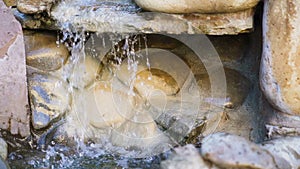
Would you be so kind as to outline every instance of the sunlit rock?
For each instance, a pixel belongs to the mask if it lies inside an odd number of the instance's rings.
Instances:
[[[28,75],[29,89],[29,94],[32,113],[32,124],[35,129],[41,129],[47,127],[50,123],[59,118],[70,108],[70,97],[67,88],[66,84],[60,79],[54,76],[36,72],[35,72]]]
[[[152,95],[150,94],[156,91],[158,92],[160,91],[167,96],[176,95],[179,90],[178,84],[177,83],[174,78],[167,73],[163,71],[156,69],[151,69],[149,70],[151,71],[147,70],[141,72],[136,75],[136,79],[134,82],[134,86],[139,93],[140,94],[144,97],[148,97]]]
[[[25,53],[23,37],[22,29],[20,24],[14,17],[10,9],[6,7],[4,3],[0,1],[0,58],[0,79],[1,77],[0,86],[0,108],[1,106],[0,115],[0,128],[5,129],[11,132],[11,134],[19,134],[24,137],[30,135],[29,115],[30,117],[29,111],[27,91],[26,67],[25,60]]]
[[[284,113],[299,115],[300,113],[300,88],[299,84],[300,62],[299,58],[300,50],[299,46],[300,42],[299,39],[300,31],[298,25],[300,19],[300,15],[299,11],[300,5],[299,1],[283,1],[269,0],[271,1],[266,1],[265,6],[264,20],[263,24],[264,30],[263,34],[264,38],[263,52],[260,76],[260,81],[262,90],[269,101],[275,108]]]
[[[69,55],[69,52],[66,47],[62,44],[57,44],[58,39],[56,33],[51,33],[43,31],[25,31],[24,33],[24,37],[26,56],[26,64],[33,67],[46,71],[53,71],[58,69],[62,67],[66,61]]]
[[[49,11],[52,5],[55,1],[56,0],[17,0],[17,6],[18,10],[19,10],[24,13],[29,14],[40,13],[47,10]]]
[[[245,168],[274,169],[278,167],[273,158],[268,151],[264,150],[254,143],[253,143],[242,137],[228,134],[226,133],[217,133],[210,135],[203,139],[201,149],[201,154],[204,159],[208,160],[217,165],[223,168]]]
[[[182,6],[178,10],[178,6],[168,5],[169,1],[157,1],[153,2],[149,1],[139,0],[140,5],[156,7],[165,12],[185,13],[189,13],[188,15],[182,14],[168,14],[160,12],[150,12],[142,11],[131,1],[93,1],[89,3],[89,1],[63,1],[51,8],[51,17],[59,24],[57,24],[65,29],[67,25],[63,23],[69,23],[74,30],[82,29],[94,32],[108,33],[159,33],[182,34],[180,33],[196,34],[201,33],[214,35],[233,34],[237,34],[251,31],[253,27],[253,20],[254,10],[253,8],[259,0],[243,0],[242,3],[236,3],[238,0],[231,0],[230,2],[220,1],[214,2],[203,0],[200,2],[189,2],[193,9],[195,6],[197,9],[204,4],[203,9],[205,9],[207,13],[195,13],[190,10],[182,11]],[[214,7],[216,12],[212,14],[211,13]],[[226,11],[231,13],[223,13]],[[176,3],[182,3],[177,1]],[[207,14],[210,10],[211,12]]]
[[[144,9],[151,11],[155,11],[169,13],[215,13],[234,12],[252,8],[260,1],[258,0],[230,0],[226,1],[212,0],[209,1],[205,0],[200,0],[195,1],[187,0],[168,0],[162,1],[156,0],[158,1],[140,0],[135,0],[135,1],[138,5]]]
[[[170,155],[170,157],[166,160],[161,162],[161,168],[164,169],[177,169],[181,168],[190,169],[218,169],[218,167],[213,166],[208,162],[204,161],[200,155],[198,149],[196,149],[193,145],[189,144],[182,147],[175,148],[174,150],[175,152]]]

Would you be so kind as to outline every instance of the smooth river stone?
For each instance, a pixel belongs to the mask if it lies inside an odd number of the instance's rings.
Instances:
[[[35,72],[28,75],[29,93],[31,107],[32,113],[32,125],[34,129],[41,129],[49,126],[51,122],[52,122],[60,118],[63,114],[69,110],[70,102],[70,96],[67,90],[66,84],[60,79],[52,75]]]
[[[29,118],[30,114],[29,111],[27,86],[26,71],[25,56],[25,52],[23,36],[21,25],[19,23],[14,17],[10,9],[6,7],[4,3],[0,1],[0,59],[0,99],[1,97],[0,104],[1,109],[0,112],[0,128],[10,131],[14,135],[18,134],[24,137],[30,135],[30,124]]]
[[[202,140],[201,153],[203,158],[210,161],[218,166],[222,168],[235,168],[268,169],[278,169],[278,168],[273,158],[268,151],[263,149],[254,143],[253,143],[242,137],[225,133],[216,133],[206,137]]]
[[[264,38],[260,77],[261,88],[269,102],[278,110],[284,113],[300,115],[300,63],[299,57],[300,53],[300,47],[299,49],[300,39],[299,40],[300,32],[299,26],[300,18],[300,2],[296,1],[280,0],[282,1],[270,0],[265,2],[265,6],[263,28],[263,34]]]
[[[255,7],[259,0],[229,0],[225,1],[215,0],[163,0],[165,1],[157,0],[135,0],[135,1],[138,5],[144,9],[151,11],[163,12],[168,13],[216,13],[235,12]]]
[[[53,71],[58,69],[62,67],[66,61],[69,55],[69,52],[67,48],[63,44],[59,44],[59,45],[56,43],[57,39],[57,34],[52,32],[38,31],[25,31],[24,33],[24,37],[26,56],[26,64],[28,65],[44,71]]]

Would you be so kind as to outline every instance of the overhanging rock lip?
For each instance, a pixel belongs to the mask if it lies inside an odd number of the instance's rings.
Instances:
[[[253,29],[253,23],[254,7],[246,10],[233,13],[203,14],[169,14],[157,12],[142,12],[132,4],[127,4],[126,8],[117,8],[114,6],[110,8],[107,4],[104,6],[99,5],[93,6],[81,6],[69,4],[66,2],[55,4],[50,13],[52,21],[50,25],[41,20],[37,19],[31,15],[25,15],[19,12],[15,12],[15,15],[22,24],[23,28],[60,30],[67,29],[74,32],[83,30],[88,32],[109,33],[157,33],[180,34],[196,34],[219,35],[235,35],[241,33],[251,32]]]

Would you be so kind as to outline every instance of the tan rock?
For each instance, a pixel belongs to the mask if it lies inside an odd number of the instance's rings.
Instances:
[[[25,52],[23,40],[23,35],[22,30],[20,25],[11,12],[5,5],[1,0],[0,3],[0,47],[0,79],[1,77],[0,86],[0,108],[1,106],[0,115],[0,128],[9,130],[13,134],[19,134],[22,136],[28,136],[30,133],[28,104],[27,93],[26,71],[25,58]]]
[[[7,6],[16,6],[17,0],[4,0],[4,2],[6,5]]]
[[[263,36],[264,34],[263,54],[261,66],[260,81],[262,90],[273,106],[284,113],[300,115],[300,63],[299,57],[300,53],[300,41],[298,37],[300,36],[300,30],[298,25],[300,21],[300,13],[299,11],[300,5],[299,1],[287,1],[285,0],[281,1],[271,0],[265,2],[264,23],[264,29]]]
[[[47,71],[51,71],[56,70],[62,67],[66,61],[69,55],[69,52],[67,48],[63,44],[59,44],[59,45],[55,42],[57,41],[57,37],[56,33],[52,33],[40,31],[25,31],[24,34],[24,38],[26,54],[26,64],[41,70]]]
[[[47,10],[51,10],[50,9],[55,0],[17,0],[17,8],[22,12],[27,14],[40,13]]]
[[[255,6],[259,1],[260,0],[229,0],[225,1],[215,0],[166,0],[162,1],[158,0],[154,1],[146,0],[135,0],[135,1],[138,5],[144,9],[151,11],[163,12],[170,13],[215,13],[234,12],[243,10],[251,8]]]
[[[257,145],[249,141],[242,137],[225,133],[217,133],[210,135],[203,139],[202,144],[201,150],[201,154],[204,159],[208,160],[222,168],[237,168],[274,169],[278,168],[274,161],[272,156],[265,150],[261,148]]]

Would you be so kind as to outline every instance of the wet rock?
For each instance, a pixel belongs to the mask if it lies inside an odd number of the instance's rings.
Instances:
[[[177,169],[181,168],[192,169],[213,169],[211,168],[217,169],[217,167],[212,167],[212,165],[210,163],[203,160],[198,151],[193,145],[189,144],[187,146],[175,148],[174,151],[167,160],[161,162],[161,168],[164,169]]]
[[[233,34],[237,34],[251,31],[253,27],[253,22],[254,8],[248,8],[244,10],[231,13],[203,14],[194,14],[194,13],[185,15],[183,14],[167,14],[159,12],[140,12],[134,3],[127,1],[118,1],[108,4],[102,1],[101,2],[93,3],[93,5],[86,5],[85,2],[68,1],[68,2],[59,3],[51,9],[51,17],[59,23],[56,25],[67,26],[62,23],[70,23],[71,27],[74,31],[82,29],[94,32],[105,33],[107,32],[112,33],[118,32],[119,33],[162,33],[179,34],[183,33],[194,34],[202,33],[214,35]],[[259,0],[251,0],[250,3],[254,6]],[[106,16],[110,16],[108,20]]]
[[[18,10],[24,13],[29,14],[40,13],[44,11],[49,11],[52,5],[55,1],[56,0],[17,0],[17,6]]]
[[[281,1],[271,0],[265,2],[264,25],[263,24],[264,30],[263,34],[264,36],[263,53],[261,66],[260,81],[262,90],[271,104],[281,112],[290,114],[299,115],[300,111],[300,92],[299,83],[300,63],[298,56],[300,51],[298,47],[300,43],[298,38],[300,33],[298,26],[300,15],[298,8],[300,7],[300,3],[295,1]]]
[[[135,99],[127,94],[128,88],[123,87],[124,91],[122,91],[122,87],[118,87],[114,86],[108,82],[97,82],[92,86],[82,91],[76,91],[76,93],[73,97],[73,109],[78,112],[82,112],[85,114],[89,124],[88,124],[100,129],[105,129],[111,127],[117,127],[121,125],[124,121],[132,116],[133,105],[135,105]],[[79,114],[78,116],[83,117],[80,119],[84,119],[83,114]]]
[[[25,58],[25,52],[23,40],[23,35],[21,26],[18,22],[14,17],[11,11],[5,5],[1,0],[0,3],[0,24],[2,25],[0,28],[0,75],[1,79],[0,84],[0,98],[4,98],[0,100],[0,108],[1,106],[0,115],[1,116],[0,123],[0,128],[9,130],[13,134],[19,134],[22,136],[28,136],[30,133],[28,104],[27,93],[26,71]]]
[[[41,31],[37,32],[38,31],[25,31],[24,33],[24,37],[26,56],[26,64],[32,67],[45,71],[53,71],[58,69],[62,67],[66,61],[69,55],[68,49],[62,44],[57,45],[57,37],[56,33],[45,32]]]
[[[75,64],[75,66],[71,72],[70,81],[74,82],[72,84],[74,88],[78,88],[80,89],[87,88],[91,85],[93,85],[97,77],[99,69],[100,69],[100,62],[96,59],[89,55],[85,56],[83,56],[73,63],[68,63],[68,66],[73,66],[70,64]]]
[[[4,159],[8,158],[7,157],[8,151],[7,143],[5,141],[5,139],[4,141],[1,137],[0,140],[0,156]]]
[[[198,1],[182,0],[178,1],[174,0],[161,1],[157,0],[158,1],[140,0],[135,0],[135,1],[138,5],[144,9],[151,11],[163,12],[168,13],[215,13],[234,12],[252,8],[260,1],[258,0],[234,0],[222,1],[214,0],[208,1],[204,0]]]
[[[54,21],[50,18],[46,16],[41,14],[37,14],[33,15],[21,13],[20,11],[15,8],[12,9],[12,10],[16,18],[21,24],[23,28],[32,29],[39,29],[44,30],[42,29],[51,30],[59,30],[59,28],[57,26],[55,21]]]
[[[268,151],[274,158],[276,163],[279,168],[290,169],[295,169],[300,167],[300,163],[299,159],[300,153],[300,138],[298,137],[284,137],[286,138],[273,139],[275,140],[268,141],[261,144],[261,148],[262,148]]]
[[[28,74],[29,90],[29,94],[32,113],[32,124],[35,129],[41,129],[47,127],[52,122],[60,118],[69,108],[70,101],[70,97],[65,83],[60,79],[54,76],[36,72]]]
[[[208,160],[222,168],[246,168],[274,169],[278,167],[269,152],[261,148],[257,145],[249,141],[242,137],[228,134],[226,133],[216,133],[211,135],[210,135],[203,139],[202,144],[201,150],[201,154],[204,159]]]
[[[166,96],[175,95],[179,90],[178,84],[177,83],[173,77],[166,72],[163,71],[158,69],[150,69],[150,72],[149,70],[143,71],[137,74],[137,78],[134,85],[137,90],[142,96],[147,97],[151,96],[152,93],[153,95],[155,91],[160,92],[161,92]]]

